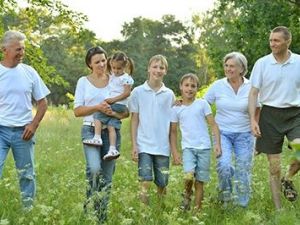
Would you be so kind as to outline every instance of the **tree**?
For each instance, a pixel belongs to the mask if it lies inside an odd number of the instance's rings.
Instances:
[[[199,42],[207,52],[210,58],[214,63],[212,66],[219,78],[223,76],[222,59],[226,54],[232,51],[240,51],[247,57],[250,71],[258,58],[270,52],[268,42],[270,30],[277,26],[282,25],[289,27],[293,35],[293,41],[291,49],[296,52],[300,52],[300,46],[299,42],[300,38],[299,23],[300,8],[298,2],[300,1],[275,0],[271,1],[267,0],[219,0],[216,8],[211,11],[202,19],[198,16],[194,21],[196,27],[201,31],[201,35]]]

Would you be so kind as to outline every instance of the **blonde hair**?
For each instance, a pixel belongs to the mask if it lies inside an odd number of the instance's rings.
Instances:
[[[188,74],[183,75],[180,80],[180,85],[182,85],[185,80],[190,79],[195,82],[196,82],[197,86],[198,89],[200,85],[200,84],[198,76],[192,73],[188,73]]]
[[[167,71],[168,69],[168,63],[166,57],[162,55],[158,54],[159,55],[155,55],[151,57],[148,64],[148,68],[149,68],[152,62],[160,61],[165,67]]]

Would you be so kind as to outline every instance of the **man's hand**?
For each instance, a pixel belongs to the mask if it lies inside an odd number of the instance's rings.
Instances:
[[[26,141],[30,140],[33,136],[34,135],[37,128],[37,126],[35,124],[31,123],[27,125],[26,124],[24,131],[22,135],[22,139]]]

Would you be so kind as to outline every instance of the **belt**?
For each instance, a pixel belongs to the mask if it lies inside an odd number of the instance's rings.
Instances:
[[[94,127],[95,126],[94,122],[91,122],[85,121],[84,120],[83,125],[92,126]]]

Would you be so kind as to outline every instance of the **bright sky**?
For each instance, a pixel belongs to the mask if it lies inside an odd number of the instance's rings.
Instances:
[[[70,7],[70,9],[83,13],[89,17],[89,21],[86,25],[86,27],[96,33],[97,37],[103,40],[108,41],[121,38],[121,34],[120,32],[124,23],[133,21],[133,18],[141,16],[142,17],[156,20],[160,20],[163,15],[170,14],[176,15],[174,16],[183,22],[190,21],[193,14],[206,11],[213,8],[214,0],[62,0],[62,2]]]

